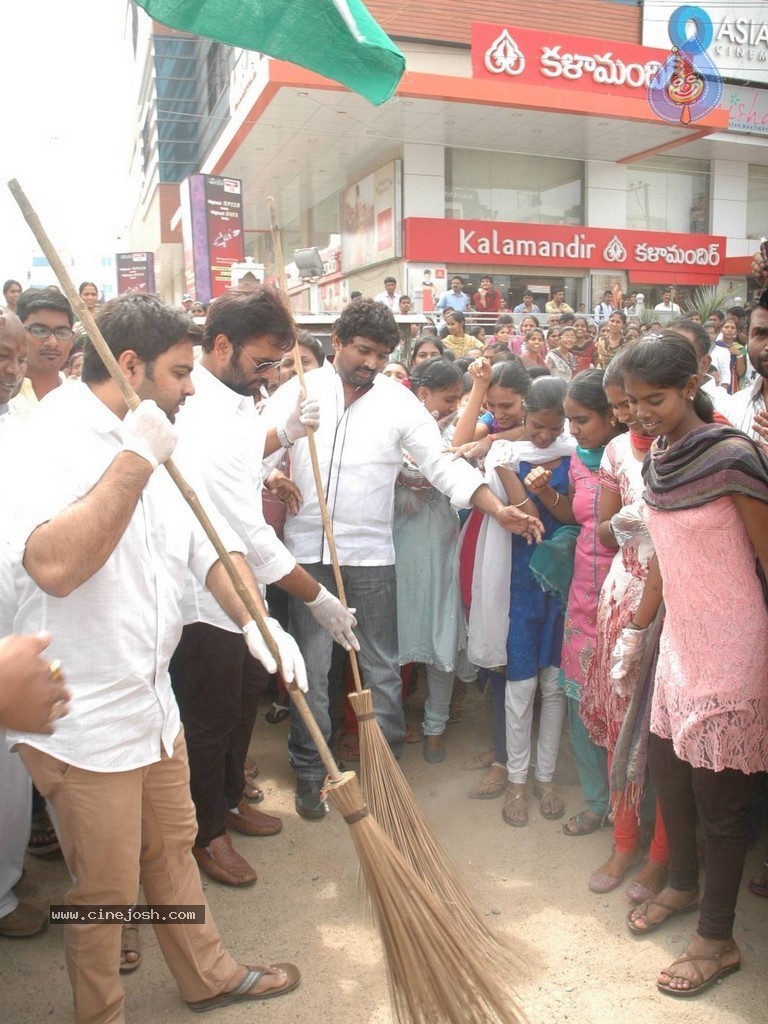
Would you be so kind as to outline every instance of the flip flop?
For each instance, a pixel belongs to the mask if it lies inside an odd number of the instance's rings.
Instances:
[[[582,810],[572,817],[563,825],[561,830],[565,836],[576,837],[589,835],[603,828],[608,827],[609,823],[606,816],[599,818],[590,816],[592,812]]]
[[[494,764],[493,759],[487,761],[486,752],[482,752],[475,755],[461,764],[461,769],[465,771],[487,770]]]
[[[300,972],[294,964],[288,963],[279,963],[266,967],[254,967],[248,966],[247,974],[241,983],[233,990],[205,1000],[186,1004],[194,1012],[205,1012],[235,1003],[261,1001],[283,995],[293,990],[300,984]],[[251,993],[251,989],[255,986],[264,975],[276,973],[283,970],[287,975],[286,983],[279,988],[273,988],[261,993]]]
[[[751,893],[768,899],[768,860],[763,865],[762,869],[752,876],[748,883],[748,888]]]
[[[669,904],[657,896],[650,899],[631,909],[626,918],[628,928],[635,935],[645,935],[655,931],[665,923],[669,918],[695,911],[700,904],[697,897],[692,902],[681,907]],[[635,920],[639,917],[647,917],[647,911],[653,906],[660,907],[669,912],[658,921],[643,927],[638,927]]]
[[[508,784],[508,779],[506,766],[498,762],[493,762],[488,771],[494,768],[500,769],[503,773],[502,778],[496,781],[486,778],[488,772],[481,778],[479,783],[468,793],[468,797],[472,799],[494,799],[500,796],[506,791]]]
[[[714,985],[721,979],[740,970],[740,962],[721,967],[712,974],[709,978],[705,979],[703,973],[697,963],[704,961],[713,961],[719,965],[724,954],[715,955],[684,956],[677,959],[666,969],[662,972],[669,975],[670,981],[684,976],[670,973],[673,968],[682,963],[692,963],[700,982],[687,989],[675,989],[664,983],[657,981],[657,987],[660,992],[675,997],[686,998],[699,995]]]
[[[119,970],[121,974],[131,973],[139,967],[141,963],[141,955],[138,926],[132,924],[122,925],[121,940],[121,958]],[[137,959],[132,961],[125,959],[127,954],[137,954]]]

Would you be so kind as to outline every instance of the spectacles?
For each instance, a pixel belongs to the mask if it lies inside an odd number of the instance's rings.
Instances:
[[[42,324],[33,324],[26,326],[25,324],[25,329],[34,337],[41,340],[48,339],[52,334],[57,341],[64,342],[70,341],[74,338],[75,334],[74,330],[68,327],[63,326],[52,328]]]
[[[258,362],[243,349],[241,348],[242,353],[247,357],[252,364],[252,368],[255,373],[265,372],[279,367],[283,361],[283,357],[276,360],[269,360]]]

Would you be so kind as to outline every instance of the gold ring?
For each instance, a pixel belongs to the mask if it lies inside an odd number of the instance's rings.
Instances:
[[[47,721],[51,722],[63,717],[65,711],[64,711],[67,701],[60,699],[53,703],[49,712]]]
[[[63,677],[61,669],[62,669],[62,663],[60,659],[53,659],[49,665],[49,672],[52,681],[56,682],[60,681]]]

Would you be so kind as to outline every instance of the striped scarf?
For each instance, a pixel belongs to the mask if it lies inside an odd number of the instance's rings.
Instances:
[[[735,428],[714,423],[694,429],[679,441],[667,446],[663,441],[654,446],[643,467],[646,489],[645,498],[650,507],[661,510],[673,510],[697,508],[729,494],[739,494],[768,503],[768,456],[760,445]]]

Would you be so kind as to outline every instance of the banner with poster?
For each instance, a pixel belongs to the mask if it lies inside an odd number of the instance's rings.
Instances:
[[[242,192],[242,182],[238,179],[198,174],[186,178],[181,186],[182,235],[184,256],[185,289],[196,301],[207,302],[220,295],[230,286],[232,264],[244,262]]]
[[[117,291],[118,295],[137,292],[152,293],[156,291],[154,268],[154,253],[149,252],[116,253]]]
[[[407,293],[412,301],[414,312],[430,312],[434,310],[437,299],[446,289],[447,272],[445,265],[425,264],[418,264],[408,263],[406,273]]]
[[[341,257],[346,273],[371,265],[402,257],[402,161],[397,158],[344,190],[341,199]]]

